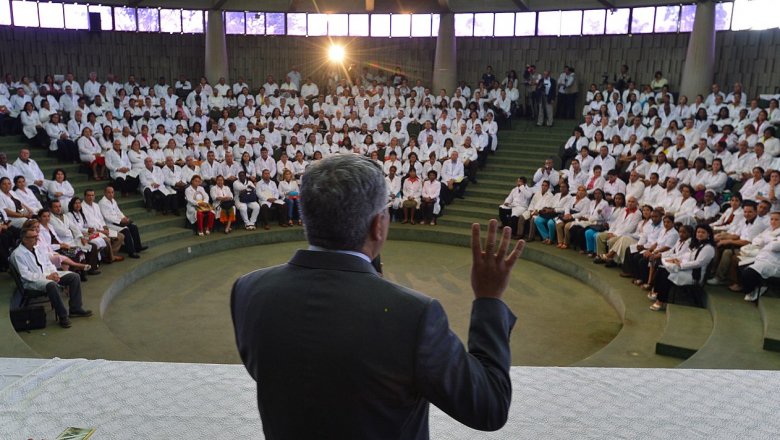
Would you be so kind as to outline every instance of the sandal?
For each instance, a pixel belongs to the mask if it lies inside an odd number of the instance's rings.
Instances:
[[[657,294],[653,292],[650,292],[647,294],[647,298],[651,300],[656,301],[657,299]]]
[[[642,280],[636,279],[632,281],[633,284],[637,286],[642,286],[640,285],[644,284]]]
[[[646,283],[641,285],[641,288],[645,290],[649,290],[653,287],[650,284]]]
[[[666,309],[666,305],[664,304],[653,303],[649,308],[652,311],[665,311]]]

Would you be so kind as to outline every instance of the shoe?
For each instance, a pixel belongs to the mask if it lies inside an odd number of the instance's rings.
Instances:
[[[146,246],[140,246],[139,251],[140,253],[140,251],[144,251],[148,249],[150,247]]]
[[[724,281],[717,277],[714,277],[707,280],[707,284],[710,285],[720,285],[724,284]]]
[[[211,232],[208,228],[205,232],[205,235],[210,235]]]
[[[598,257],[593,260],[594,265],[595,264],[605,264],[606,262],[606,261],[599,257]]]
[[[621,272],[619,275],[620,277],[625,278],[632,278],[634,277],[633,274],[628,273],[624,272]]]
[[[609,268],[613,268],[618,267],[618,264],[611,260],[610,260],[605,263],[605,267]]]
[[[101,271],[95,268],[93,268],[86,273],[89,275],[98,275],[102,273]]]
[[[753,297],[753,293],[747,293],[749,294],[745,294],[743,300],[749,302],[755,301],[755,298]]]
[[[199,231],[197,235],[202,237],[203,235],[204,237],[204,233],[201,231]]]
[[[648,308],[652,311],[664,311],[666,310],[666,306],[664,305],[653,304]]]
[[[657,297],[657,295],[653,292],[651,292],[647,294],[647,298],[651,300],[656,301]]]
[[[139,259],[140,257],[141,256],[137,253],[136,253],[129,254],[129,257],[135,259]]]
[[[59,318],[59,325],[63,328],[69,328],[72,326],[71,321],[68,317],[64,317],[66,318]]]
[[[269,230],[271,229],[269,225],[264,225],[264,230]]]
[[[122,256],[114,256],[113,258],[113,262],[119,262],[124,261],[124,257]]]
[[[94,313],[90,310],[79,309],[77,310],[71,310],[69,316],[74,318],[79,317],[91,317]]]
[[[86,263],[83,269],[84,272],[88,272],[91,271],[92,267],[91,265],[87,264]]]

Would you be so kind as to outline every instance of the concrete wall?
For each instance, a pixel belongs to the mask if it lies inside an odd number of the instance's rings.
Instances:
[[[184,73],[191,77],[202,75],[204,67],[204,35],[193,35],[108,32],[93,34],[83,31],[49,30],[0,27],[0,64],[4,72],[36,74],[73,72],[82,79],[92,69],[102,75],[111,70],[123,76],[131,72],[151,80],[160,74],[170,78]],[[480,77],[485,65],[492,64],[499,76],[512,67],[520,71],[527,62],[558,73],[564,64],[574,65],[583,88],[592,82],[600,82],[603,72],[614,73],[623,62],[629,65],[634,79],[647,83],[655,70],[662,70],[675,89],[679,82],[687,48],[688,34],[659,34],[655,35],[579,37],[483,38],[458,38],[459,77],[473,83]],[[294,64],[299,65],[304,74],[322,75],[327,64],[324,53],[331,40],[323,37],[262,37],[229,35],[227,41],[231,76],[244,75],[252,85],[260,84],[269,72],[280,78]],[[776,93],[780,82],[780,29],[759,32],[718,32],[715,80],[725,85],[741,80],[750,96],[759,93]],[[400,65],[412,79],[419,78],[430,84],[435,48],[434,38],[348,38],[337,41],[349,45],[348,53],[355,59],[392,69]]]

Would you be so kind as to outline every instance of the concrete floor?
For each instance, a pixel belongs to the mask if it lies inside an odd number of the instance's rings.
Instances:
[[[131,349],[143,357],[159,361],[221,363],[240,363],[235,349],[229,310],[229,292],[235,278],[254,269],[285,262],[295,250],[304,247],[305,243],[297,242],[251,247],[216,254],[209,258],[200,258],[170,267],[133,284],[111,304],[103,319],[113,334]],[[519,318],[511,341],[513,365],[546,366],[563,366],[572,364],[594,353],[614,338],[621,326],[616,314],[599,293],[566,276],[529,261],[521,261],[515,269],[505,300]],[[440,300],[448,314],[451,326],[462,340],[466,340],[472,295],[469,287],[470,251],[464,247],[396,241],[389,241],[382,255],[387,278],[430,295]]]

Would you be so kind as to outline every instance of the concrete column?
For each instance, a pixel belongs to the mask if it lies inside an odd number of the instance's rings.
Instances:
[[[218,10],[209,10],[205,36],[205,74],[211,84],[216,84],[219,78],[224,77],[230,81],[228,77],[228,61],[226,43],[225,27],[222,12]]]
[[[444,13],[440,15],[440,22],[437,40],[433,72],[433,88],[432,92],[438,95],[438,91],[442,88],[446,88],[448,96],[452,96],[457,85],[457,53],[453,13]]]
[[[693,30],[690,35],[686,58],[682,74],[679,94],[688,96],[690,103],[697,94],[706,94],[709,90],[714,77],[715,61],[715,19],[716,1],[699,1],[697,6]]]

